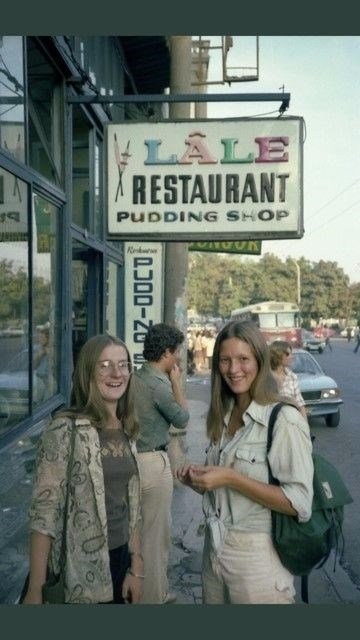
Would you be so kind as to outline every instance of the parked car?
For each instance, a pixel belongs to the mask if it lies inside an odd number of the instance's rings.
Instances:
[[[28,414],[29,391],[28,353],[27,349],[17,353],[0,374],[0,428],[5,426],[24,417]],[[45,383],[34,371],[33,376],[33,401],[36,403],[41,401],[45,397],[46,389]]]
[[[317,351],[318,353],[322,353],[326,345],[324,337],[317,337],[311,332],[306,330],[302,330],[302,338],[303,348],[308,351]]]
[[[324,417],[327,427],[337,427],[340,422],[340,407],[343,402],[340,396],[340,390],[334,379],[326,375],[326,374],[312,354],[302,349],[294,349],[291,368],[298,378],[300,390],[304,399],[307,412],[309,417]]]

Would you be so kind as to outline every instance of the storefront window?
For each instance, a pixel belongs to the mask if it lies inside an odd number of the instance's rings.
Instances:
[[[0,167],[0,336],[0,434],[29,414],[29,354],[28,350],[29,286],[28,253],[28,191],[26,183]]]
[[[49,180],[59,186],[63,185],[63,138],[62,78],[51,64],[34,38],[28,36],[27,41],[28,99],[29,127],[29,164]]]
[[[25,153],[24,82],[23,47],[23,40],[22,36],[0,36],[0,147],[14,155],[17,160],[21,162],[25,162]]]
[[[78,107],[74,107],[73,112],[73,195],[72,212],[73,222],[85,229],[91,230],[90,221],[90,201],[89,197],[90,187],[90,179],[89,181],[90,169],[89,136],[90,130],[89,123],[81,109]]]
[[[60,303],[60,298],[58,294],[58,282],[57,275],[59,271],[57,244],[56,240],[59,236],[56,231],[58,225],[59,213],[58,208],[40,196],[34,195],[33,264],[33,326],[34,330],[33,349],[34,382],[33,393],[33,403],[38,404],[50,397],[58,390],[58,355],[60,350],[58,335],[60,313],[56,310]]]

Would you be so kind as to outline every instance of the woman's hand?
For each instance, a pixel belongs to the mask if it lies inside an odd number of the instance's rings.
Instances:
[[[228,485],[228,477],[232,470],[219,466],[212,466],[190,465],[188,472],[188,477],[191,482],[191,487],[201,492],[217,489]]]
[[[143,588],[143,578],[127,573],[124,580],[122,588],[122,595],[126,603],[131,604],[138,604],[140,600],[142,594]]]

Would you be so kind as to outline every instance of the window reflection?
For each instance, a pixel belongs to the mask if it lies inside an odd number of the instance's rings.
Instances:
[[[90,162],[89,145],[89,133],[90,131],[89,124],[82,111],[78,106],[73,109],[73,204],[72,209],[73,221],[81,227],[90,230],[90,213],[89,208],[90,204],[89,197],[89,192],[90,188],[89,181]]]
[[[42,51],[34,38],[28,36],[27,41],[28,93],[29,127],[29,161],[31,166],[55,184],[62,186],[63,131],[62,122],[62,94],[61,77],[56,72],[54,68]]]
[[[58,389],[58,362],[57,355],[59,351],[55,349],[58,326],[57,319],[61,316],[56,311],[56,304],[60,303],[57,291],[57,278],[58,268],[56,234],[59,213],[57,207],[35,193],[34,200],[34,227],[33,250],[33,324],[34,328],[33,355],[34,378],[36,379],[36,391],[33,398],[34,404],[40,403],[53,395]]]
[[[24,162],[25,158],[24,89],[23,43],[23,36],[0,36],[0,147],[13,154],[18,161]]]
[[[7,171],[0,168],[0,337],[0,432],[29,415],[29,356],[28,349],[29,283],[28,260],[28,225],[27,184]]]

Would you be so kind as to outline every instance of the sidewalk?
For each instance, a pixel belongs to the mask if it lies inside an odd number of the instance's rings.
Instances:
[[[201,555],[203,543],[201,496],[188,488],[183,486],[176,482],[172,507],[173,531],[168,573],[170,590],[176,593],[177,600],[175,604],[201,604]],[[344,569],[337,563],[334,573],[334,557],[330,557],[324,567],[314,570],[309,577],[309,596],[310,604],[360,604],[360,591],[352,581]],[[189,461],[203,463],[205,455],[205,449],[207,442],[205,432],[205,416],[207,409],[207,404],[198,400],[189,400],[189,407],[191,420],[187,430],[186,443],[186,456]],[[300,588],[300,578],[295,578],[295,584],[297,593],[296,603],[301,605]]]

